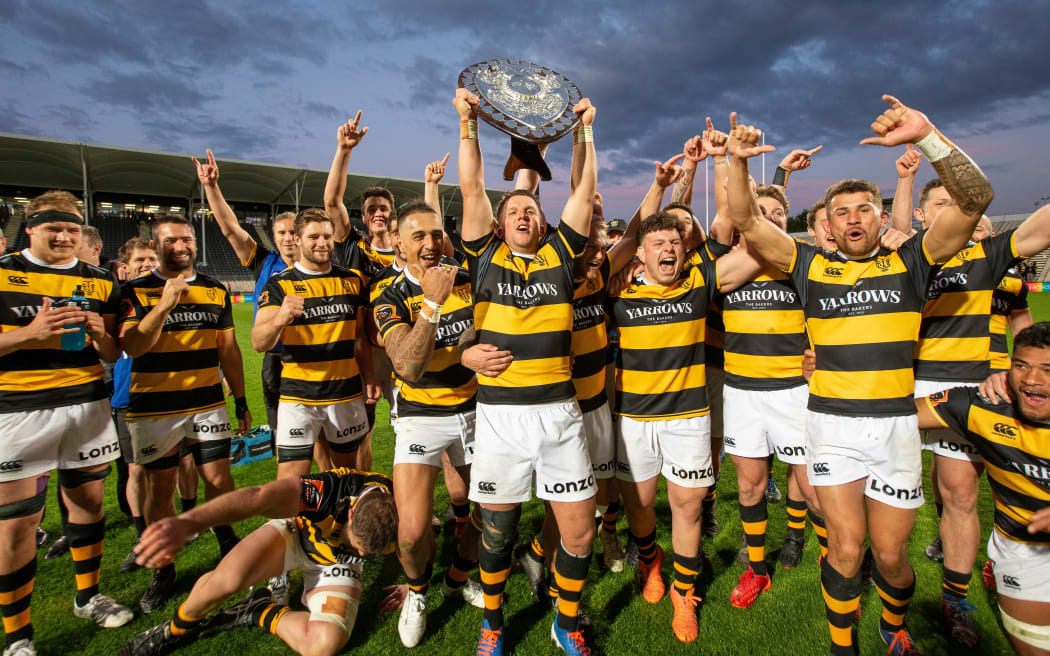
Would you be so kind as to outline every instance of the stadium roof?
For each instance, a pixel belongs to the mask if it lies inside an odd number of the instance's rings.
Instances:
[[[201,190],[189,155],[65,141],[0,132],[0,184],[82,192],[86,188],[90,194],[103,193],[152,196],[193,200],[196,205],[200,203]],[[327,171],[248,161],[218,159],[221,175],[219,183],[228,202],[307,207],[321,205]],[[384,186],[392,192],[399,203],[408,198],[423,196],[424,181],[361,174],[350,171],[344,201],[350,208],[359,209],[359,197],[364,188],[375,185]],[[444,216],[460,216],[462,207],[458,184],[440,184],[440,190]],[[494,205],[502,194],[501,190],[487,190]]]

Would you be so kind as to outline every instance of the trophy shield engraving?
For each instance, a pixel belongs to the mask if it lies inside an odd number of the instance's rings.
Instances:
[[[580,101],[581,93],[571,80],[551,69],[523,60],[495,59],[468,66],[459,76],[459,85],[479,97],[478,116],[491,125],[517,139],[536,144],[554,142],[574,129],[580,120],[571,109]]]

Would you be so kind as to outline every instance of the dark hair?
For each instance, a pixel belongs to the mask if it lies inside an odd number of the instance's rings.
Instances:
[[[374,197],[381,197],[387,199],[390,204],[392,213],[394,209],[394,196],[387,188],[379,186],[369,186],[361,193],[361,204],[363,209],[366,199]]]
[[[926,183],[920,191],[918,205],[919,209],[923,208],[927,201],[929,196],[933,189],[945,186],[939,177],[935,177]]]
[[[354,512],[350,528],[354,536],[358,538],[368,555],[380,555],[386,552],[397,539],[398,525],[398,514],[393,496],[379,491],[363,495],[354,505]]]
[[[77,215],[83,218],[83,213],[78,204],[78,200],[72,193],[62,190],[50,190],[31,199],[26,206],[25,213],[27,217],[44,209],[52,209],[60,211],[72,213]]]
[[[758,185],[755,192],[757,198],[771,198],[781,204],[786,216],[789,213],[790,205],[788,200],[783,192],[778,187],[772,186]]]
[[[691,216],[693,216],[692,209],[689,205],[681,202],[673,202],[664,206],[660,211],[663,212],[667,212],[674,209],[679,209],[684,211]]]
[[[307,224],[317,222],[326,222],[332,225],[334,230],[334,223],[325,210],[318,208],[308,208],[301,211],[296,215],[293,230],[297,236],[301,236]]]
[[[1020,332],[1014,337],[1013,341],[1014,353],[1021,347],[1050,348],[1050,321],[1042,321],[1033,324]]]
[[[391,228],[400,225],[400,221],[413,214],[421,213],[438,214],[425,200],[419,198],[415,198],[408,201],[401,206],[398,211],[396,217],[391,220]]]
[[[84,226],[81,231],[82,235],[82,241],[92,247],[102,244],[102,239],[98,229],[93,226]]]
[[[811,229],[814,228],[817,213],[826,207],[825,199],[820,199],[809,209],[807,216],[807,227]]]
[[[495,217],[497,224],[501,224],[503,216],[503,211],[507,202],[512,198],[519,196],[527,196],[533,199],[539,209],[540,215],[544,223],[547,222],[539,200],[538,196],[528,190],[522,189],[515,189],[504,193],[497,206]]]
[[[154,251],[150,244],[149,240],[139,237],[135,237],[126,241],[118,250],[118,259],[125,264],[129,262],[134,251],[142,249]]]
[[[838,195],[850,193],[865,192],[871,194],[877,212],[882,212],[882,207],[881,192],[878,186],[870,181],[859,179],[846,179],[838,182],[828,188],[825,194],[824,201],[830,212],[833,198]]]
[[[160,226],[167,224],[183,225],[189,227],[191,232],[195,235],[195,231],[191,222],[182,216],[171,214],[165,214],[154,220],[151,233],[153,239],[156,240]]]
[[[669,230],[675,230],[681,235],[683,231],[680,219],[669,212],[664,211],[649,216],[642,220],[639,227],[639,242],[641,242],[647,234],[660,231]]]

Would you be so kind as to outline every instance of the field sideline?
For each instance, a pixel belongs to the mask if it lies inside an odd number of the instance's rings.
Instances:
[[[598,542],[583,600],[584,609],[594,618],[596,654],[826,654],[830,645],[816,563],[819,552],[812,528],[807,526],[807,545],[802,566],[785,572],[775,562],[787,523],[784,503],[770,504],[767,552],[774,584],[749,610],[731,607],[728,597],[741,571],[734,563],[742,532],[736,507],[736,488],[732,465],[727,458],[719,486],[718,520],[722,531],[704,546],[716,570],[701,581],[700,637],[694,645],[679,644],[670,630],[671,608],[668,598],[653,606],[641,600],[632,569],[616,574],[603,570]],[[107,479],[105,556],[102,563],[101,591],[135,610],[136,617],[128,626],[104,631],[72,616],[73,568],[69,556],[45,563],[41,549],[32,606],[37,651],[41,654],[114,654],[129,637],[169,618],[197,578],[213,567],[219,555],[214,537],[205,534],[187,547],[177,560],[179,593],[166,607],[143,618],[137,604],[151,577],[145,569],[123,575],[116,569],[135,541],[135,531],[116,505],[115,474]],[[920,509],[909,551],[917,576],[917,588],[907,622],[924,655],[972,653],[949,643],[940,626],[940,567],[925,558],[922,550],[936,536],[936,514],[931,502]],[[436,585],[450,563],[453,551],[450,531],[442,534],[429,603],[428,630],[416,654],[463,654],[474,652],[482,611],[443,600]],[[366,565],[364,594],[356,626],[344,654],[407,654],[397,635],[397,615],[379,615],[382,587],[404,581],[397,559],[390,557]],[[508,654],[561,654],[548,638],[554,611],[534,604],[523,574],[516,566],[507,587],[506,617]],[[993,594],[985,590],[979,572],[986,558],[984,546],[991,528],[992,502],[987,483],[983,479],[980,506],[983,539],[969,594],[981,633],[981,644],[972,654],[1012,654],[999,626]],[[240,629],[178,651],[185,654],[290,653],[284,643],[258,629]],[[266,421],[258,383],[261,357],[250,349],[251,304],[234,307],[238,339],[244,354],[248,398],[256,426]],[[862,598],[863,615],[859,628],[861,654],[886,653],[875,628],[882,607],[875,589],[866,586]],[[390,473],[394,439],[382,401],[374,441],[375,469]],[[233,469],[238,487],[272,481],[277,464],[272,460]],[[658,541],[670,555],[670,520],[665,491],[658,499]],[[543,507],[534,502],[525,506],[519,542],[539,528]],[[60,532],[53,477],[43,526],[53,540]],[[1050,318],[1050,294],[1029,294],[1035,320]],[[435,503],[436,513],[442,517],[448,499],[439,480]],[[263,522],[256,518],[235,527],[242,536]],[[293,574],[293,605],[297,604],[302,578]],[[786,490],[784,465],[777,464],[775,473],[782,490]],[[662,567],[670,586],[671,567],[669,556]],[[626,536],[626,523],[621,512],[620,537]]]

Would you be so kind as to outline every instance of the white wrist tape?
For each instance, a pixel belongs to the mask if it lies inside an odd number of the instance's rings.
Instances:
[[[950,146],[942,139],[934,128],[931,133],[915,144],[916,148],[931,162],[937,161],[946,157],[950,154],[951,150]]]

